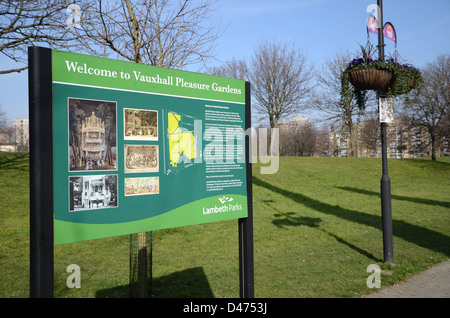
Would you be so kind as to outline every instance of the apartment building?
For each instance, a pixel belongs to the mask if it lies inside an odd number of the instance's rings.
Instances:
[[[410,158],[427,157],[431,156],[431,146],[430,137],[427,131],[423,128],[418,127],[410,128],[401,121],[397,120],[387,126],[387,150],[388,158]],[[334,125],[331,125],[328,135],[328,147],[325,151],[321,150],[322,153],[327,153],[331,156],[344,157],[348,157],[350,153],[350,135],[348,131],[341,129],[336,129]],[[355,139],[356,144],[354,148],[357,157],[381,157],[381,152],[380,129],[376,131],[378,137],[375,145],[371,149],[363,142],[362,133],[362,126],[356,126],[355,129],[357,130]],[[441,144],[436,145],[436,156],[450,156],[450,141],[445,138]],[[318,152],[316,155],[320,155]]]

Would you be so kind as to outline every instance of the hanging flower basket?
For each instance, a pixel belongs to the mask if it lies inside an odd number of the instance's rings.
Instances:
[[[393,79],[390,84],[389,91],[393,96],[398,96],[406,94],[410,91],[419,87],[422,82],[422,78],[419,70],[407,64],[403,65],[399,64],[392,60],[390,61],[397,66],[393,73]]]
[[[396,59],[391,58],[386,60],[373,60],[372,56],[374,52],[372,46],[369,42],[366,47],[360,46],[362,51],[362,57],[353,59],[342,72],[341,77],[341,97],[344,102],[347,102],[356,96],[357,105],[361,109],[365,109],[366,90],[377,90],[384,89],[392,97],[408,94],[411,90],[419,88],[422,82],[422,77],[419,70],[407,64],[399,64]]]
[[[372,68],[368,68],[364,69],[360,69],[354,70],[349,73],[349,80],[352,85],[357,89],[364,90],[376,90],[380,89],[384,87],[388,84],[391,79],[392,75],[389,71]]]

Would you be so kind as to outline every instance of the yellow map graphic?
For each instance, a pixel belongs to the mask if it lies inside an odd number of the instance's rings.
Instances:
[[[181,115],[169,112],[168,115],[168,122],[169,144],[170,164],[174,167],[176,167],[181,156],[183,155],[190,160],[196,158],[195,139],[193,132],[189,131],[185,128],[180,127]]]

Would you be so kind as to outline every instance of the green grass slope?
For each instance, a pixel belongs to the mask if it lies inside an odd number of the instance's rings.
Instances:
[[[377,264],[382,268],[381,288],[396,284],[450,257],[450,162],[447,157],[436,162],[418,159],[389,160],[389,175],[391,179],[394,244],[394,265],[383,263],[380,190],[381,158],[325,158],[281,157],[279,171],[274,174],[260,174],[261,164],[253,164],[255,297],[311,298],[362,297],[377,290],[366,287],[368,265]],[[153,232],[152,297],[239,297],[238,231],[237,220],[190,226]],[[55,297],[129,297],[129,236],[109,238],[55,246]],[[0,154],[0,268],[2,275],[0,282],[0,297],[29,297],[29,180],[28,153]],[[81,288],[67,288],[66,281],[70,274],[65,271],[71,263],[81,267]]]

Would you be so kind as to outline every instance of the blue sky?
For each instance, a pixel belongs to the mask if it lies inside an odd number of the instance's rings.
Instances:
[[[322,63],[339,51],[358,49],[358,44],[365,44],[367,39],[365,26],[366,20],[369,14],[366,10],[370,4],[376,4],[376,0],[289,0],[279,1],[257,0],[227,0],[220,13],[224,22],[230,23],[227,30],[219,42],[218,50],[219,56],[225,58],[229,56],[244,57],[250,56],[256,44],[264,39],[285,41],[294,43],[308,54],[310,60],[316,64]],[[401,56],[409,62],[420,67],[433,59],[440,54],[450,53],[450,0],[434,0],[430,1],[414,0],[383,0],[384,22],[391,21],[396,29],[398,40],[397,48]],[[386,53],[394,52],[394,42],[387,41]],[[377,44],[376,35],[371,34],[371,42]]]
[[[357,50],[360,44],[365,44],[367,40],[366,21],[370,13],[365,10],[369,5],[376,4],[377,0],[217,0],[218,10],[211,17],[228,26],[216,44],[216,55],[219,61],[226,61],[232,58],[250,60],[256,46],[263,40],[276,40],[294,44],[306,53],[310,62],[318,67],[339,52],[348,50],[352,52]],[[384,22],[391,22],[395,27],[398,40],[397,51],[405,61],[418,67],[422,67],[442,54],[450,54],[450,0],[383,0]],[[9,119],[28,117],[28,94],[27,71],[17,74],[0,75],[0,109],[7,113]],[[389,54],[394,52],[394,43],[386,39],[385,53]],[[0,69],[4,69],[12,63],[0,55]],[[376,35],[371,34],[370,39],[373,44],[377,44]],[[209,66],[218,65],[217,61]],[[308,117],[308,113],[300,115]],[[195,66],[189,69],[195,71]]]

